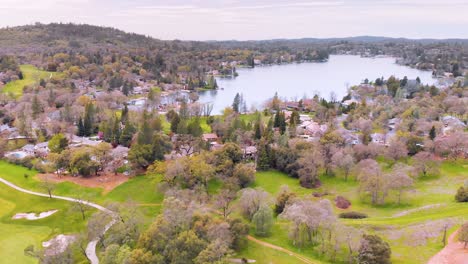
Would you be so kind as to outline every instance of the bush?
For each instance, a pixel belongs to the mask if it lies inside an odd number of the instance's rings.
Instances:
[[[464,187],[460,187],[458,190],[456,195],[455,196],[456,201],[459,202],[468,202],[468,188]]]
[[[358,260],[358,264],[390,264],[391,254],[391,249],[387,242],[384,241],[379,237],[375,235],[364,235],[361,240],[361,244],[359,249]]]
[[[339,214],[339,218],[352,219],[361,219],[369,217],[366,215],[368,214],[352,211],[348,212],[344,212]]]
[[[349,208],[349,207],[351,204],[351,202],[345,198],[341,196],[337,196],[335,199],[335,203],[336,207],[337,207],[341,209],[345,209]]]

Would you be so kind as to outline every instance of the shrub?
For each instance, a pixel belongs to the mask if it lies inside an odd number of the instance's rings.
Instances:
[[[460,187],[457,192],[455,196],[456,201],[459,202],[468,202],[468,188],[464,187]]]
[[[337,196],[335,199],[335,204],[338,208],[343,209],[348,209],[351,204],[351,202],[345,198],[341,196]]]
[[[358,260],[358,264],[390,264],[391,252],[390,246],[384,241],[379,237],[375,235],[364,235],[361,240],[361,244],[359,249]]]
[[[368,214],[352,211],[348,212],[344,212],[339,214],[339,218],[352,219],[361,219],[369,217],[366,215]]]

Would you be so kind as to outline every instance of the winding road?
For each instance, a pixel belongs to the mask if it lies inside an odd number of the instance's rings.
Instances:
[[[58,199],[76,203],[80,203],[94,208],[112,216],[112,221],[108,223],[103,231],[103,235],[117,220],[117,216],[116,213],[100,205],[90,202],[68,197],[52,195],[51,198]],[[99,260],[96,253],[96,246],[100,239],[96,238],[88,243],[86,250],[86,255],[91,264],[99,264]],[[0,178],[0,182],[1,182],[10,187],[18,191],[29,194],[43,197],[50,198],[48,194],[36,192],[24,189],[2,178]]]

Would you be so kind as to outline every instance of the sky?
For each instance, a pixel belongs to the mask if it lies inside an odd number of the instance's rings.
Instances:
[[[359,36],[365,35],[414,38],[468,38],[468,0],[294,0],[151,0],[0,0],[0,27],[23,25],[36,23],[71,22],[114,27],[125,31],[143,34],[162,39],[201,40],[251,40],[285,38],[321,38]]]

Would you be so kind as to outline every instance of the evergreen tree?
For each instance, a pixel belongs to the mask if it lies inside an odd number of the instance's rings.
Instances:
[[[169,137],[161,133],[157,133],[153,136],[152,143],[153,160],[164,160],[164,155],[172,150],[172,145]]]
[[[187,130],[188,130],[188,134],[190,134],[195,137],[200,137],[203,133],[203,131],[200,124],[200,119],[198,118],[194,118],[189,124]]]
[[[33,118],[35,119],[39,113],[43,112],[43,107],[38,98],[37,95],[34,95],[31,108],[32,108],[32,110]]]
[[[258,118],[254,125],[255,139],[259,140],[260,138],[261,140],[262,133],[261,124],[261,120],[262,119]]]
[[[187,103],[184,99],[181,103],[179,111],[179,117],[182,119],[188,119],[189,117],[189,112]]]
[[[120,144],[126,147],[128,147],[131,145],[133,137],[136,131],[135,127],[131,123],[127,121],[123,130],[120,136],[119,140]]]
[[[284,133],[286,130],[287,125],[286,122],[285,114],[282,110],[282,112],[280,112],[279,117],[279,126],[281,134],[285,134]]]
[[[121,114],[121,121],[122,123],[126,123],[126,122],[128,118],[128,112],[129,112],[127,104],[124,104],[124,107]]]
[[[436,131],[435,126],[432,126],[432,127],[429,133],[429,137],[432,141],[433,140],[436,138]]]
[[[264,171],[269,169],[270,167],[270,158],[268,152],[268,147],[266,143],[263,143],[259,144],[259,154],[257,162],[257,166],[259,170],[263,170]]]
[[[234,98],[232,105],[232,108],[234,112],[239,113],[240,109],[240,96],[238,92]]]
[[[176,113],[175,112],[171,120],[171,130],[173,133],[177,133],[177,129],[180,122],[180,118],[178,114]]]
[[[116,115],[113,120],[113,124],[112,133],[111,143],[114,145],[118,145],[120,140],[121,133],[120,122]]]
[[[149,123],[148,119],[149,119],[148,115],[146,111],[143,112],[142,124],[139,130],[137,139],[137,143],[143,145],[147,144],[151,144],[153,133],[153,131],[150,126]]]
[[[83,122],[84,132],[84,136],[89,136],[93,134],[94,130],[94,121],[95,111],[94,107],[92,103],[88,103],[85,108],[85,113]]]
[[[84,136],[85,136],[85,130],[82,118],[80,116],[77,126],[78,130],[77,135],[81,137]]]

